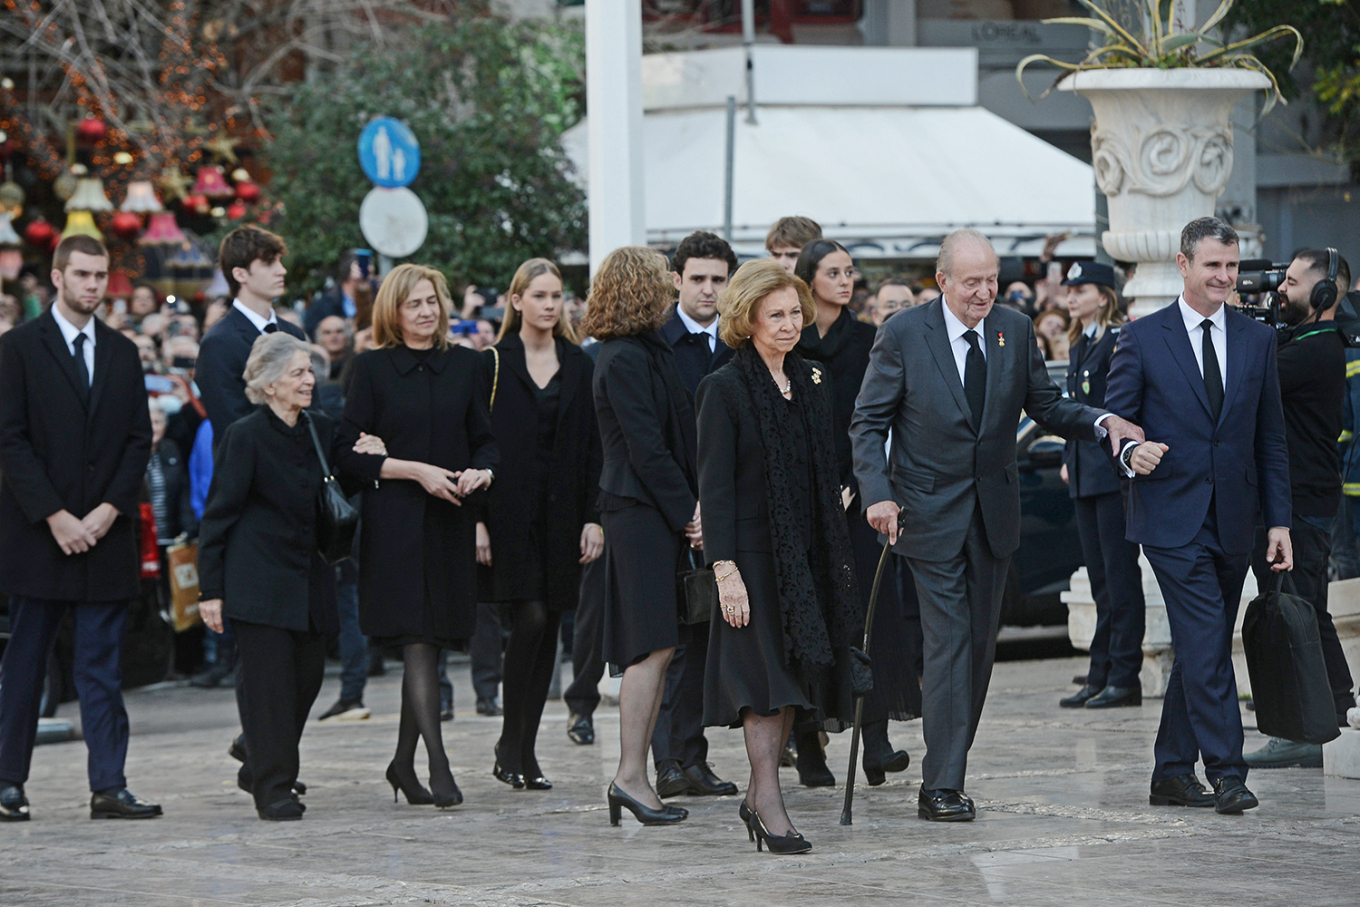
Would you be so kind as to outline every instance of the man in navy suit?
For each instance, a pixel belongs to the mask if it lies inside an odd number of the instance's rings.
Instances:
[[[1239,259],[1238,236],[1228,224],[1215,218],[1200,218],[1185,226],[1177,259],[1185,288],[1176,303],[1125,326],[1112,359],[1105,403],[1111,411],[1143,426],[1148,441],[1124,444],[1119,463],[1132,478],[1126,538],[1141,545],[1156,575],[1166,603],[1175,658],[1165,694],[1149,802],[1153,805],[1212,806],[1220,813],[1240,813],[1259,804],[1246,785],[1242,727],[1231,655],[1233,630],[1259,511],[1268,530],[1267,559],[1276,571],[1292,569],[1290,481],[1273,330],[1223,306],[1235,287]],[[1214,793],[1203,790],[1193,770],[1201,756]]]

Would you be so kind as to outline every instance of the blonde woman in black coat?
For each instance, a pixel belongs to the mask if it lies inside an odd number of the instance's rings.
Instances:
[[[492,428],[502,455],[500,478],[490,491],[486,523],[478,525],[478,561],[483,564],[480,600],[500,603],[506,609],[511,629],[504,656],[504,720],[492,770],[496,778],[516,789],[547,790],[553,785],[544,777],[535,754],[535,742],[555,663],[561,614],[577,606],[581,567],[602,555],[604,540],[597,509],[601,453],[591,389],[593,362],[580,349],[564,313],[562,280],[556,265],[545,259],[532,259],[520,265],[507,291],[508,305],[498,344],[482,354],[494,397],[491,409]]]

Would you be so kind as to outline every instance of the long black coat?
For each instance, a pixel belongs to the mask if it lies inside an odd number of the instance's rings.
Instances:
[[[366,635],[389,638],[424,636],[426,591],[434,606],[448,609],[457,635],[470,637],[475,616],[475,510],[469,505],[458,507],[431,496],[415,481],[379,480],[383,456],[354,454],[352,448],[362,431],[382,438],[391,457],[435,465],[456,472],[469,468],[498,470],[500,457],[487,412],[488,387],[480,355],[462,346],[433,351],[423,362],[406,346],[398,346],[364,352],[353,359],[338,457],[342,470],[375,482],[364,490],[360,546],[360,621]],[[439,563],[427,563],[425,531],[428,510],[451,547],[439,553]]]
[[[873,325],[859,321],[847,306],[825,337],[819,337],[816,324],[805,327],[797,349],[807,359],[825,365],[831,382],[834,421],[833,432],[839,473],[842,484],[857,492],[858,484],[855,478],[849,430],[857,399],[868,365],[877,330]]]
[[[212,422],[215,450],[231,423],[251,413],[256,407],[246,398],[243,372],[254,343],[262,334],[246,316],[233,306],[223,318],[208,331],[202,342],[195,368],[195,378],[208,419]],[[278,320],[279,330],[308,342],[302,329],[286,321]]]
[[[315,531],[316,499],[324,478],[304,414],[291,428],[266,406],[260,406],[250,415],[232,424],[216,447],[214,472],[200,527],[198,567],[201,599],[222,598],[226,617],[294,631],[308,631],[310,622],[327,636],[339,631],[333,596],[324,595],[325,567],[316,552]],[[321,414],[311,415],[323,448],[333,463],[337,452],[335,423]]]
[[[135,345],[121,334],[95,321],[95,365],[88,406],[80,397],[77,366],[50,311],[0,337],[0,561],[0,590],[13,595],[69,601],[110,601],[135,597],[140,591],[139,504],[152,435],[143,374]],[[120,511],[108,533],[90,551],[70,556],[63,554],[44,520],[64,508],[79,519],[105,501]]]
[[[492,568],[483,572],[483,601],[521,601],[534,595],[535,579],[518,566],[526,560],[538,563],[538,552],[529,553],[530,523],[539,508],[531,478],[538,455],[538,412],[522,339],[514,333],[495,345],[501,362],[497,379],[495,353],[483,352],[487,387],[497,387],[490,422],[501,456],[501,466],[490,492],[486,517],[492,552]],[[553,610],[573,610],[577,605],[580,581],[580,536],[585,523],[600,523],[597,505],[602,454],[591,390],[594,363],[576,345],[558,337],[556,347],[560,370],[560,393],[545,512],[539,515],[546,533],[546,605]]]

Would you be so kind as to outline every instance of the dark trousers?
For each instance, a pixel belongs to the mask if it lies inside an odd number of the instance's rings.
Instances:
[[[967,766],[967,756],[974,739],[991,676],[1006,576],[1010,558],[995,558],[987,540],[980,512],[976,507],[960,554],[944,560],[907,559],[916,584],[923,638],[923,733],[927,749],[922,761],[923,788],[963,790]]]
[[[573,681],[562,697],[571,713],[591,717],[600,700],[598,685],[604,674],[604,664],[602,656],[605,578],[605,557],[600,557],[583,567],[578,606],[575,613],[572,649]]]
[[[1156,576],[1165,601],[1175,658],[1165,692],[1160,726],[1154,749],[1156,764],[1152,778],[1153,782],[1192,772],[1200,756],[1210,783],[1228,775],[1246,779],[1247,767],[1242,757],[1243,732],[1231,654],[1233,630],[1250,555],[1229,555],[1222,550],[1213,521],[1213,502],[1205,525],[1187,545],[1177,548],[1143,547]]]
[[[1125,539],[1126,525],[1124,504],[1120,492],[1074,499],[1078,531],[1097,612],[1097,624],[1091,645],[1087,684],[1097,688],[1141,686],[1139,677],[1143,660],[1142,646],[1145,630],[1145,605],[1139,561],[1139,546]]]
[[[676,760],[684,769],[706,762],[708,746],[703,730],[704,677],[707,660],[710,624],[702,624],[680,626],[680,642],[668,667],[665,689],[652,740],[653,759],[658,767],[666,760]]]
[[[470,642],[469,652],[471,665],[471,677],[476,697],[480,699],[493,699],[497,697],[503,674],[504,632],[501,605],[493,602],[479,602],[476,607],[476,618],[474,634]]]
[[[69,609],[74,617],[74,680],[80,703],[82,733],[88,749],[88,780],[92,792],[126,787],[124,769],[130,726],[121,693],[121,647],[127,612],[126,600],[80,603],[13,596],[9,600],[10,637],[0,664],[0,781],[22,785],[28,780],[49,656],[63,618]]]
[[[232,619],[239,654],[237,692],[241,724],[249,743],[249,761],[240,769],[240,780],[251,788],[257,809],[262,809],[289,798],[299,770],[298,744],[310,711],[323,683],[326,648],[325,637],[319,633],[294,631]]]
[[[1346,711],[1357,704],[1352,689],[1354,682],[1332,618],[1328,611],[1328,567],[1331,550],[1331,529],[1321,527],[1296,516],[1290,533],[1295,567],[1283,577],[1283,591],[1306,599],[1314,608],[1326,668],[1338,715],[1344,717]],[[1265,558],[1267,543],[1266,529],[1259,525],[1252,555],[1252,569],[1261,592],[1271,588],[1272,575]]]

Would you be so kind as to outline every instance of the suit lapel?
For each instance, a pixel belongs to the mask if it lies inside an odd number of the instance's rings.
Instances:
[[[1226,353],[1227,371],[1224,401],[1220,416],[1220,423],[1226,417],[1241,386],[1247,341],[1244,333],[1246,320],[1232,317],[1233,313],[1227,312],[1225,319],[1227,349]]]
[[[80,387],[81,379],[73,357],[50,310],[42,316],[44,320],[41,330],[43,341],[56,360],[59,368],[66,376],[78,399],[87,407],[87,411],[91,408],[87,402],[87,397]]]
[[[926,343],[932,354],[946,386],[950,391],[964,419],[971,425],[971,415],[960,378],[943,317],[943,297],[928,304],[933,307],[925,319],[927,328]]]
[[[1209,403],[1203,377],[1200,371],[1178,306],[1174,303],[1163,310],[1169,313],[1165,318],[1163,325],[1166,335],[1166,341],[1172,355],[1202,406],[1206,415],[1212,418],[1212,410]]]
[[[102,388],[107,382],[113,351],[113,346],[111,336],[115,333],[111,330],[104,331],[100,329],[105,327],[102,323],[96,322],[95,331],[97,338],[94,351],[95,365],[90,394],[89,414],[93,416],[100,401]]]

